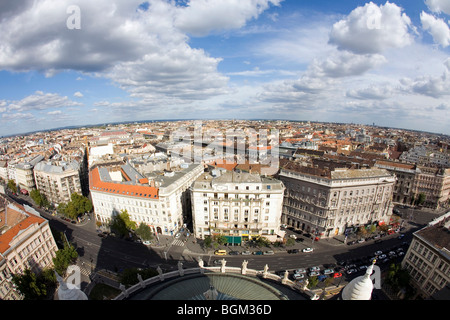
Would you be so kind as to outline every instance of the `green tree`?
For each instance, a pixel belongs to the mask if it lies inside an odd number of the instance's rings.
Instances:
[[[211,247],[212,241],[211,237],[210,236],[206,236],[203,243],[205,248],[207,248]]]
[[[153,239],[153,236],[150,228],[148,225],[141,222],[138,228],[136,229],[136,233],[141,239],[145,241],[149,241]]]
[[[56,280],[52,269],[47,269],[37,275],[29,269],[26,269],[23,274],[13,275],[12,280],[16,286],[18,291],[23,295],[25,300],[41,300],[47,298],[50,292],[52,292],[56,285]]]
[[[14,180],[8,180],[7,186],[13,193],[17,193],[17,186]]]
[[[34,189],[30,192],[30,196],[35,203],[40,207],[45,207],[49,206],[49,203],[45,195],[41,193],[38,189]]]
[[[78,194],[79,193],[72,193],[71,196],[71,200],[68,204],[60,203],[58,206],[58,211],[67,217],[75,220],[79,216],[87,212],[91,212],[93,208],[92,203],[88,198]]]
[[[74,264],[78,258],[78,254],[76,250],[73,245],[71,245],[66,242],[65,241],[64,248],[57,251],[56,255],[53,259],[54,266],[55,270],[59,275],[64,276],[69,265]]]
[[[123,271],[120,276],[120,283],[128,287],[138,283],[138,274],[140,274],[143,280],[156,276],[158,273],[155,269],[151,268],[145,269],[132,268],[128,268]]]
[[[117,215],[115,215],[111,221],[110,227],[119,235],[123,237],[124,236],[131,230],[135,231],[137,227],[136,222],[135,222],[131,220],[127,210],[123,210]]]

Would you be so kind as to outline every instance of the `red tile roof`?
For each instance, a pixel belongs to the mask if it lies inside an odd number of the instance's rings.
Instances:
[[[158,193],[159,189],[148,185],[130,184],[125,184],[117,182],[102,181],[97,167],[90,171],[90,179],[89,179],[91,191],[99,191],[114,194],[118,194],[128,196],[145,198],[158,199],[159,195]]]
[[[1,235],[0,236],[0,253],[5,253],[10,247],[10,243],[19,232],[26,229],[32,225],[38,223],[36,224],[41,224],[47,220],[34,214],[28,212],[28,216],[13,226]],[[23,211],[27,212],[24,207],[14,202],[14,206]],[[10,206],[5,210],[9,211],[13,211],[18,214],[22,214]]]

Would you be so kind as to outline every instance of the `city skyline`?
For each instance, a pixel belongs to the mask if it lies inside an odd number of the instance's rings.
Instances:
[[[0,137],[70,126],[80,126],[114,122],[187,119],[278,119],[341,123],[357,123],[438,133],[450,134],[448,97],[450,93],[450,5],[445,0],[395,1],[296,1],[290,0],[212,1],[201,0],[181,1],[102,1],[38,1],[24,0],[0,4],[0,126]]]

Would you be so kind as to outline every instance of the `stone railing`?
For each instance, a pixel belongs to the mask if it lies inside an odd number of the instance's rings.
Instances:
[[[158,267],[158,271],[159,275],[143,280],[139,274],[138,277],[139,283],[136,284],[128,288],[121,284],[120,287],[121,293],[112,300],[126,300],[131,295],[145,288],[164,281],[170,279],[181,277],[185,275],[202,274],[209,272],[218,273],[238,274],[265,278],[280,283],[292,289],[303,293],[312,300],[316,300],[320,297],[305,286],[307,285],[300,285],[293,281],[288,279],[287,271],[283,277],[278,275],[268,272],[268,265],[265,266],[264,270],[247,269],[247,262],[244,260],[242,268],[236,267],[227,267],[224,259],[221,266],[209,267],[204,267],[202,262],[199,263],[199,267],[195,268],[183,269],[181,265],[178,266],[178,270],[165,273]]]

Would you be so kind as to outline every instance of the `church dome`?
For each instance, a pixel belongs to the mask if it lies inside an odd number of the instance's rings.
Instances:
[[[373,271],[374,263],[375,265],[375,259],[370,267],[368,267],[365,274],[352,280],[342,291],[342,300],[370,300],[372,295],[373,287],[373,283],[370,277]]]

